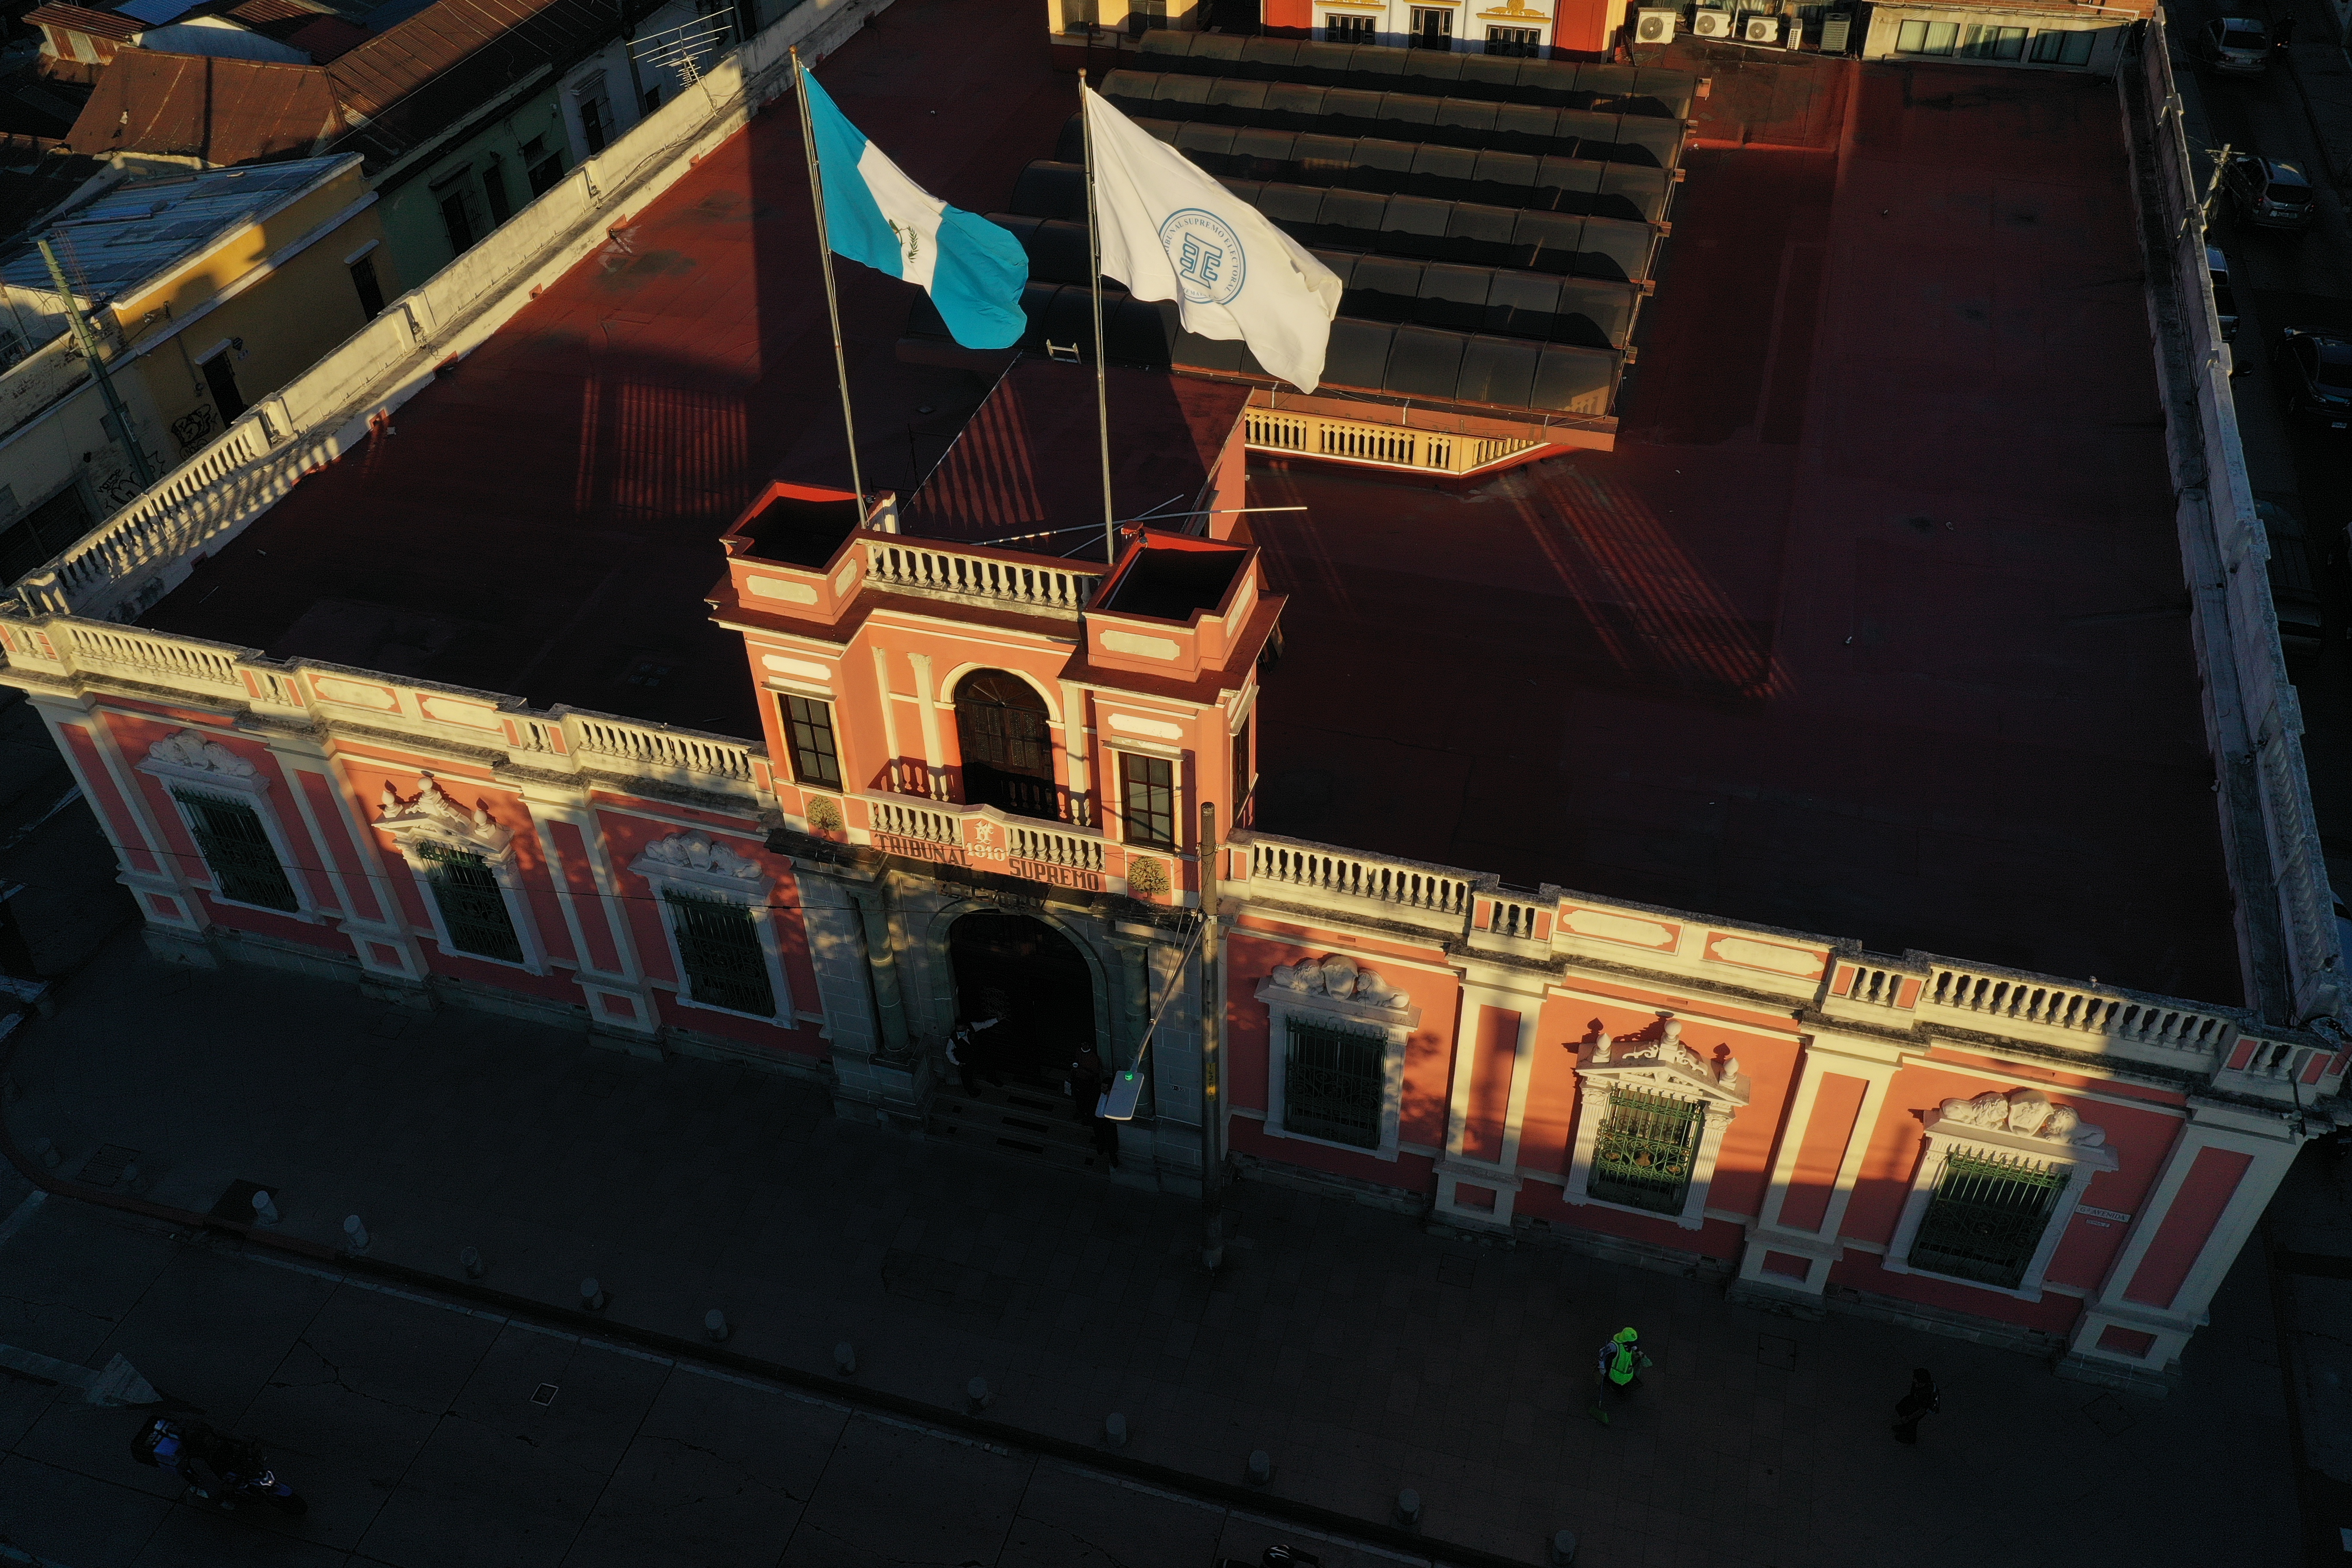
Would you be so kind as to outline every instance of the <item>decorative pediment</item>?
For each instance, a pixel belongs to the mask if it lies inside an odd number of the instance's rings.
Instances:
[[[2104,1128],[2083,1121],[2074,1107],[2054,1103],[2038,1089],[2020,1089],[2004,1092],[1988,1090],[1970,1099],[1949,1098],[1924,1119],[1927,1129],[1932,1137],[1954,1138],[1990,1148],[2042,1158],[2088,1163],[2099,1169],[2116,1169],[2119,1161],[2106,1147]]]
[[[1695,1095],[1728,1107],[1744,1107],[1750,1100],[1750,1084],[1727,1049],[1713,1061],[1682,1041],[1683,1024],[1670,1013],[1661,1012],[1657,1024],[1621,1041],[1603,1029],[1580,1047],[1579,1077],[1593,1082],[1623,1082],[1664,1092]]]
[[[1417,1027],[1422,1015],[1403,991],[1344,954],[1334,953],[1273,970],[1259,985],[1255,997],[1265,1003],[1311,1008],[1342,1017],[1388,1026]]]
[[[767,877],[760,863],[700,832],[677,835],[648,844],[629,869],[651,881],[699,887],[738,897],[762,893]]]
[[[431,837],[476,851],[488,860],[502,860],[509,851],[514,832],[491,819],[486,803],[478,800],[470,811],[450,796],[430,771],[421,771],[417,794],[404,802],[390,780],[384,784],[376,826],[392,835],[405,848],[413,837]]]
[[[144,770],[158,774],[184,777],[215,784],[229,784],[253,789],[264,786],[257,765],[195,730],[185,730],[152,743],[149,750]]]

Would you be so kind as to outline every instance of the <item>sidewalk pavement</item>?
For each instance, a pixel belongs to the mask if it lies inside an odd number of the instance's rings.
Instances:
[[[2352,60],[2330,5],[2322,1],[2292,7],[2273,0],[2273,19],[2293,9],[2297,21],[2294,39],[2284,53],[2285,74],[2293,83],[2333,182],[2340,187],[2352,182]],[[2176,46],[2186,47],[2188,37],[2176,36]]]
[[[1433,1234],[1398,1214],[1251,1183],[1232,1190],[1236,1235],[1213,1280],[1197,1264],[1198,1210],[1190,1203],[836,1120],[812,1087],[729,1064],[635,1061],[554,1028],[453,1009],[428,1016],[367,1001],[343,984],[256,971],[197,972],[161,963],[126,934],[65,985],[56,1016],[26,1021],[11,1042],[6,1130],[18,1152],[49,1139],[59,1163],[46,1173],[202,1215],[241,1179],[276,1193],[284,1237],[339,1245],[345,1215],[363,1216],[373,1257],[456,1278],[461,1248],[478,1247],[492,1287],[569,1308],[590,1274],[609,1292],[612,1319],[690,1338],[715,1307],[735,1326],[729,1350],[824,1374],[839,1340],[856,1344],[859,1384],[950,1408],[976,1374],[997,1393],[991,1417],[1075,1442],[1097,1439],[1106,1413],[1127,1415],[1134,1457],[1220,1480],[1238,1479],[1252,1448],[1273,1456],[1276,1491],[1377,1522],[1404,1486],[1422,1493],[1428,1534],[1535,1562],[1554,1530],[1578,1531],[1587,1568],[1647,1563],[1767,1568],[2290,1561],[2296,1508],[2266,1272],[2252,1256],[2231,1275],[2169,1399],[2150,1400],[2062,1381],[2027,1356],[1863,1320],[1791,1321],[1727,1305],[1717,1287],[1530,1241],[1514,1247]],[[1593,1347],[1623,1323],[1638,1324],[1657,1366],[1609,1428],[1586,1416]],[[1890,1441],[1886,1416],[1916,1364],[1934,1369],[1946,1406],[1915,1449]],[[39,1291],[39,1280],[0,1280],[0,1295]]]

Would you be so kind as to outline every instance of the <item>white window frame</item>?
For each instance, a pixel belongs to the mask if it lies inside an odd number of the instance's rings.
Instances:
[[[1316,980],[1299,981],[1300,972],[1322,963],[1320,959],[1278,968],[1259,984],[1254,995],[1267,1008],[1268,1026],[1266,1110],[1263,1128],[1265,1134],[1394,1163],[1399,1156],[1403,1075],[1407,1041],[1423,1018],[1421,1009],[1415,1005],[1390,1006],[1377,1002],[1329,995]],[[1328,1026],[1360,1035],[1376,1029],[1384,1040],[1382,1100],[1379,1144],[1371,1149],[1286,1129],[1286,1067],[1290,1021],[1295,1017],[1303,1022]],[[1358,966],[1359,975],[1373,973]]]
[[[1888,1272],[1937,1279],[2030,1302],[2042,1300],[2044,1278],[2092,1177],[2100,1173],[2117,1170],[2120,1163],[2116,1152],[2104,1146],[2104,1131],[2087,1124],[2077,1129],[2072,1139],[2029,1135],[1958,1120],[1947,1110],[1928,1111],[1919,1155],[1901,1216],[1880,1266]],[[2070,1165],[2068,1183],[2054,1203],[2033,1256],[2018,1287],[2006,1288],[1910,1265],[1906,1260],[1950,1154],[1955,1151],[2015,1156]],[[2011,1102],[2043,1100],[2037,1090],[2010,1090]]]
[[[1579,1080],[1571,1162],[1564,1194],[1570,1205],[1597,1206],[1697,1230],[1705,1225],[1706,1205],[1722,1143],[1733,1119],[1750,1100],[1750,1088],[1734,1058],[1727,1058],[1719,1071],[1680,1039],[1681,1021],[1668,1016],[1656,1039],[1622,1044],[1604,1032],[1579,1048]],[[1609,1110],[1608,1089],[1619,1085],[1701,1103],[1706,1112],[1682,1211],[1670,1215],[1592,1195],[1590,1187],[1597,1135]]]
[[[1107,780],[1111,786],[1110,815],[1116,823],[1115,841],[1141,854],[1165,856],[1178,860],[1190,857],[1185,842],[1187,792],[1184,783],[1186,752],[1128,741],[1102,739],[1098,744],[1110,759]],[[1171,766],[1172,845],[1163,846],[1127,838],[1126,783],[1121,758],[1122,753],[1165,762]]]
[[[650,888],[670,952],[676,999],[682,1006],[709,1011],[730,1017],[756,1019],[788,1030],[799,1027],[793,994],[784,971],[770,900],[773,879],[756,863],[706,832],[676,834],[650,844],[627,868]],[[765,963],[776,1012],[767,1016],[748,1013],[696,999],[667,892],[673,890],[724,900],[748,910]]]
[[[415,879],[437,943],[447,955],[539,974],[549,973],[546,952],[534,926],[514,847],[515,831],[489,819],[486,806],[470,815],[445,791],[431,771],[420,771],[416,796],[404,804],[388,782],[378,818],[371,825],[391,836]],[[520,963],[459,948],[452,939],[433,883],[434,863],[425,858],[417,845],[427,840],[480,857],[499,888],[523,956]]]
[[[159,780],[196,850],[209,884],[208,895],[219,903],[281,918],[317,922],[323,918],[312,899],[306,877],[297,874],[299,864],[269,792],[269,781],[254,763],[198,730],[185,729],[153,743],[136,769]],[[202,840],[187,806],[171,788],[174,780],[199,791],[212,791],[243,801],[256,811],[298,905],[292,911],[230,898],[222,889],[220,877],[203,857]]]

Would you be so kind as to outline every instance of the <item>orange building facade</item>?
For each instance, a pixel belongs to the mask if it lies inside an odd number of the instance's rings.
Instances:
[[[2300,1141],[2292,1108],[2339,1089],[2347,1060],[2319,1038],[2220,1008],[1601,898],[1265,834],[1251,826],[1261,673],[1279,659],[1283,606],[1244,524],[1239,397],[1180,531],[1130,531],[1115,568],[902,530],[895,503],[775,484],[729,529],[710,617],[740,640],[765,732],[754,742],[57,615],[0,619],[9,681],[32,696],[108,831],[157,950],[195,963],[257,962],[344,977],[419,1008],[462,1004],[564,1023],[618,1050],[738,1059],[824,1084],[844,1114],[920,1128],[992,1100],[961,1095],[942,1047],[960,1022],[1003,1018],[988,1068],[1045,1093],[1083,1046],[1146,1080],[1118,1181],[1197,1191],[1205,1078],[1223,1156],[1247,1176],[1338,1190],[1454,1225],[1718,1275],[1742,1296],[1806,1312],[1834,1304],[2049,1350],[2089,1377],[2142,1377],[2176,1360]],[[1199,940],[1209,910],[1218,963],[1203,968]]]

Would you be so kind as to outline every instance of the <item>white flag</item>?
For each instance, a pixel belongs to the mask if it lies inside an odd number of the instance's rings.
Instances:
[[[1103,274],[1124,283],[1132,297],[1145,300],[1179,300],[1183,329],[1213,341],[1243,340],[1266,371],[1307,392],[1319,382],[1342,287],[1337,276],[1249,205],[1184,157],[1136,125],[1088,87],[1082,89],[1091,143],[1093,193]]]

